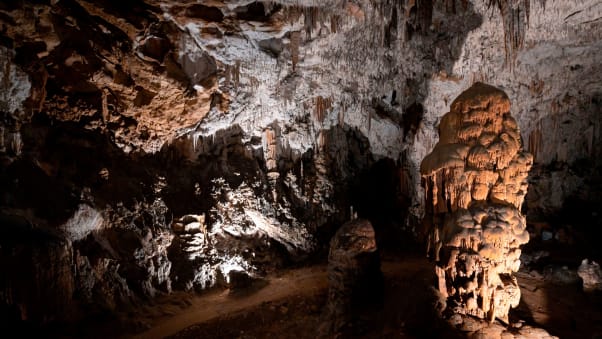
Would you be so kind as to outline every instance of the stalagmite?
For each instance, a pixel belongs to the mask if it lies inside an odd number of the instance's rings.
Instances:
[[[448,317],[454,314],[470,315],[491,321],[496,318],[507,322],[509,309],[518,306],[520,294],[516,278],[511,275],[520,267],[520,246],[529,241],[525,218],[520,211],[527,187],[527,176],[533,160],[532,156],[522,150],[520,135],[516,121],[510,115],[510,103],[506,94],[497,88],[477,82],[457,98],[451,105],[451,111],[442,118],[439,128],[440,140],[429,155],[422,161],[421,167],[427,202],[426,225],[430,225],[429,254],[435,261],[439,292],[447,301],[443,316]]]
[[[351,207],[352,219],[339,228],[331,241],[328,259],[328,278],[329,284],[328,297],[322,318],[323,320],[318,331],[318,338],[331,338],[346,337],[345,327],[349,325],[359,305],[376,302],[383,296],[378,292],[382,290],[382,276],[374,229],[369,220],[353,218],[354,213]]]

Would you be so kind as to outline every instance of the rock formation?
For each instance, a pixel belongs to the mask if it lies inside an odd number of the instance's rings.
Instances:
[[[374,230],[370,222],[363,219],[355,219],[344,224],[337,232],[331,241],[328,259],[328,276],[329,286],[328,297],[323,316],[323,322],[319,330],[319,336],[327,337],[340,335],[344,326],[348,325],[353,316],[354,309],[368,300],[372,302],[379,300],[379,294],[382,289],[382,277]]]
[[[590,262],[588,259],[584,259],[578,269],[578,276],[582,279],[584,291],[589,292],[598,291],[602,290],[602,271],[599,264],[594,261]]]
[[[510,101],[504,92],[487,84],[476,83],[452,102],[450,112],[442,117],[439,127],[440,140],[421,165],[427,202],[427,213],[424,224],[428,227],[428,253],[435,262],[439,293],[447,300],[446,312],[471,315],[491,320],[498,318],[507,322],[509,309],[518,306],[520,298],[520,288],[512,273],[517,271],[520,265],[520,246],[529,241],[525,218],[520,211],[527,188],[527,176],[532,164],[532,155],[522,150],[519,130],[516,122],[510,114]]]
[[[438,139],[435,126],[450,98],[477,79],[501,85],[514,103],[512,109],[540,169],[526,198],[530,214],[553,215],[572,194],[593,202],[600,194],[591,174],[601,165],[602,53],[599,0],[533,1],[482,0],[444,1],[388,0],[162,1],[21,0],[0,2],[0,218],[3,223],[0,240],[0,279],[0,310],[37,322],[80,315],[96,309],[114,311],[171,290],[201,290],[226,282],[232,274],[260,275],[287,263],[299,261],[326,246],[336,226],[348,219],[350,204],[364,218],[373,205],[393,200],[381,194],[353,194],[377,164],[387,163],[383,177],[391,177],[391,196],[404,198],[374,213],[385,221],[372,224],[413,233],[425,209],[419,164]],[[38,301],[23,296],[28,284],[37,283],[38,277],[55,277]],[[602,223],[596,202],[577,215],[588,216],[591,226]],[[56,258],[55,265],[24,260],[33,255]],[[518,203],[513,187],[496,193]],[[481,172],[478,183],[494,179]],[[12,270],[14,261],[24,262],[20,270]],[[191,215],[206,218],[188,223]]]

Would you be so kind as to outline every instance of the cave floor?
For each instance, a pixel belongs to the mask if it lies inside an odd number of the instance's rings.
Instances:
[[[563,338],[602,338],[602,293],[591,294],[583,292],[580,284],[561,285],[549,283],[543,280],[540,275],[522,271],[518,271],[517,276],[521,292],[521,303],[511,314],[516,319],[523,319],[529,324],[544,328],[551,334]]]
[[[137,335],[138,338],[159,338],[167,336],[178,338],[315,338],[320,321],[323,307],[326,301],[328,285],[326,265],[318,265],[288,271],[269,280],[268,284],[249,291],[230,292],[221,291],[195,297],[190,300],[190,306],[177,314],[155,317],[151,313],[145,320],[154,324],[148,331]],[[366,305],[365,309],[360,310],[354,319],[352,328],[348,328],[345,332],[355,334],[359,337],[414,337],[420,333],[407,334],[424,327],[433,317],[430,304],[424,300],[433,300],[433,294],[429,287],[432,283],[433,276],[431,268],[426,259],[419,257],[410,258],[384,258],[381,266],[385,279],[385,301],[381,304]],[[427,326],[428,331],[433,330]],[[155,310],[155,314],[161,311]]]
[[[138,338],[161,338],[172,335],[180,336],[179,332],[188,333],[190,337],[225,337],[232,338],[239,334],[243,327],[267,324],[263,321],[265,305],[285,305],[293,301],[305,304],[304,300],[310,300],[316,304],[323,303],[327,289],[327,283],[326,266],[311,266],[285,272],[246,290],[233,291],[227,290],[217,290],[192,297],[188,294],[182,293],[177,298],[190,298],[181,301],[189,307],[179,308],[182,303],[177,301],[169,303],[166,310],[162,302],[158,303],[159,307],[149,306],[144,308],[142,321],[154,324],[149,330],[137,335]],[[215,333],[202,335],[194,333],[199,329],[211,324],[218,325],[214,329]],[[227,326],[230,330],[220,335],[220,323],[228,323],[236,319],[236,324]],[[282,318],[287,318],[283,311]],[[245,324],[246,318],[250,324]]]
[[[171,336],[177,338],[315,338],[327,294],[327,274],[325,264],[285,271],[269,279],[266,283],[241,291],[217,290],[194,296],[184,293],[173,294],[141,309],[134,318],[143,323],[148,329],[134,336],[138,338],[158,338]],[[382,268],[384,275],[384,300],[381,304],[369,305],[359,311],[345,335],[360,338],[452,338],[458,335],[445,324],[434,321],[432,308],[435,300],[431,287],[434,277],[431,266],[424,257],[415,256],[383,257]],[[602,294],[585,294],[578,285],[559,286],[548,283],[541,276],[521,270],[517,275],[523,297],[519,306],[511,315],[513,321],[520,319],[526,324],[542,328],[561,338],[596,338],[602,334]]]

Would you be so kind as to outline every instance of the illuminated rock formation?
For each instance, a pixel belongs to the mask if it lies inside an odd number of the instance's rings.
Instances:
[[[518,305],[520,298],[518,283],[512,273],[517,271],[520,265],[520,246],[529,241],[525,219],[520,210],[527,188],[527,176],[532,163],[532,156],[522,150],[519,130],[516,122],[510,114],[510,101],[504,92],[494,87],[477,82],[457,98],[451,105],[451,111],[443,117],[439,126],[440,140],[429,155],[423,160],[421,167],[427,202],[425,223],[429,230],[428,251],[435,261],[439,293],[447,300],[446,313],[468,314],[481,318],[507,320],[509,309]]]
[[[599,264],[594,261],[589,261],[588,259],[584,259],[578,269],[578,274],[583,282],[583,288],[585,292],[592,292],[598,290],[602,290],[602,271]]]

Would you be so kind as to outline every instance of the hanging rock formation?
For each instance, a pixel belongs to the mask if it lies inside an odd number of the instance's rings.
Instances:
[[[445,314],[466,314],[489,320],[498,318],[507,322],[509,309],[518,305],[520,298],[519,286],[512,273],[517,271],[520,265],[520,246],[528,242],[529,238],[525,219],[520,210],[527,188],[527,176],[532,163],[532,156],[522,150],[519,130],[516,122],[510,114],[510,101],[504,92],[487,84],[476,83],[457,98],[451,105],[451,111],[443,117],[439,126],[440,140],[429,155],[423,160],[421,167],[427,202],[425,224],[429,229],[428,252],[435,261],[439,292],[447,301]]]

